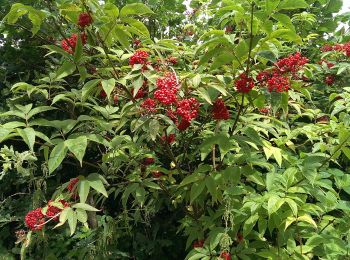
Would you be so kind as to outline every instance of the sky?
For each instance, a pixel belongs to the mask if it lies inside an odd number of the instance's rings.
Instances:
[[[343,7],[341,13],[350,11],[350,0],[343,0]]]

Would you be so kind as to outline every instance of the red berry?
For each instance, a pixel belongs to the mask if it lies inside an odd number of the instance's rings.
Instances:
[[[334,50],[333,49],[333,47],[331,45],[327,44],[325,45],[320,48],[321,52],[326,52]]]
[[[45,217],[42,212],[42,208],[38,208],[36,209],[31,211],[27,213],[27,214],[25,217],[25,222],[28,228],[34,231],[41,230],[43,227],[44,222],[45,224]]]
[[[100,97],[104,98],[108,97],[107,96],[106,92],[102,89],[100,93]]]
[[[163,176],[163,173],[158,171],[153,171],[155,172],[152,172],[153,177],[155,178],[159,178]]]
[[[157,89],[154,93],[154,98],[158,100],[161,103],[165,105],[169,105],[175,103],[177,99],[177,79],[175,74],[174,73],[166,72],[163,77],[157,79],[156,86],[157,84]]]
[[[233,31],[233,27],[231,26],[226,26],[225,29],[225,33],[231,33]]]
[[[46,212],[46,216],[50,218],[53,218],[53,220],[58,221],[59,217],[58,216],[62,209],[57,207],[53,205],[53,201],[50,200],[48,203],[48,207]],[[59,204],[60,202],[62,205],[62,207],[68,207],[69,205],[69,203],[64,200],[59,200]]]
[[[240,233],[238,233],[237,236],[237,242],[242,242],[244,239],[243,235]]]
[[[283,92],[287,92],[289,88],[290,84],[289,78],[287,76],[283,76],[278,73],[274,73],[271,78],[267,80],[267,85],[269,93],[270,92],[276,92],[280,93]]]
[[[141,45],[141,41],[138,39],[134,39],[133,44],[137,47],[139,47]]]
[[[174,64],[172,65],[176,65],[178,62],[176,57],[169,57],[168,60],[168,62]]]
[[[220,254],[220,258],[221,258],[225,260],[231,260],[231,256],[229,252],[225,251]]]
[[[149,98],[146,99],[142,102],[141,107],[146,110],[147,113],[155,113],[156,111],[156,103],[153,99]]]
[[[72,36],[66,39],[63,39],[61,42],[61,47],[67,52],[71,54],[73,54],[75,50],[75,48],[77,44],[78,38],[77,34],[72,34]],[[87,41],[87,36],[85,33],[81,33],[81,37],[82,45],[85,45]]]
[[[196,240],[198,241],[194,241],[193,244],[193,248],[202,248],[204,245],[204,240]]]
[[[161,137],[162,141],[167,143],[170,144],[174,142],[175,140],[175,134],[170,134],[166,136],[163,136]]]
[[[72,198],[77,199],[79,196],[77,192],[77,188],[79,180],[79,178],[75,178],[71,179],[67,187],[67,189],[69,192]]]
[[[113,100],[114,100],[114,104],[117,104],[119,99],[118,95],[114,95]]]
[[[183,119],[181,121],[177,126],[180,131],[184,131],[190,126],[190,122]]]
[[[191,120],[196,118],[198,115],[199,106],[200,106],[199,102],[194,98],[190,98],[188,99],[184,99],[180,101],[177,102],[177,108],[176,112],[182,119],[183,120],[190,122]]]
[[[149,165],[153,164],[155,162],[154,158],[145,158],[144,160],[143,158],[142,164],[146,166]]]
[[[149,55],[146,51],[140,50],[136,50],[134,54],[130,57],[129,62],[129,64],[133,66],[133,65],[138,64],[146,64],[148,59]]]
[[[256,78],[258,82],[262,85],[265,85],[268,79],[272,78],[270,77],[272,76],[270,71],[262,71],[260,72],[259,72]]]
[[[291,55],[285,58],[278,60],[275,65],[281,73],[290,72],[295,73],[304,65],[309,61],[306,57],[301,56],[301,52],[297,52],[293,55]]]
[[[90,14],[88,13],[82,13],[79,15],[78,24],[79,26],[83,28],[90,25],[93,21],[93,20]]]
[[[226,106],[225,105],[224,101],[222,99],[218,99],[214,102],[212,112],[212,117],[216,120],[226,120],[230,118],[230,115],[228,110]]]
[[[139,99],[144,97],[147,93],[146,89],[143,87],[141,87],[136,94],[135,96],[134,90],[133,88],[131,89],[132,95],[133,93],[135,99]]]
[[[325,78],[324,82],[328,85],[330,86],[334,84],[335,78],[333,75],[329,75]]]
[[[259,112],[262,114],[268,114],[270,112],[270,108],[266,107],[264,108],[259,109]]]
[[[240,78],[235,81],[235,84],[237,92],[244,93],[249,93],[254,87],[254,80],[250,77],[249,77],[244,73],[243,73],[238,77]]]

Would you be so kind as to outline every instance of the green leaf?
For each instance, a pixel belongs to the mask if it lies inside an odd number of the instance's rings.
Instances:
[[[54,228],[61,226],[67,221],[67,216],[69,211],[72,211],[72,208],[68,207],[66,208],[64,208],[60,214],[59,219],[59,224],[57,224]]]
[[[123,7],[120,12],[120,17],[124,17],[134,15],[138,15],[153,14],[153,11],[148,7],[144,4],[140,3],[132,3],[134,4],[129,4]]]
[[[56,73],[56,80],[61,79],[70,75],[76,70],[76,65],[74,63],[67,61],[65,61],[61,67],[60,67]]]
[[[298,212],[298,207],[296,203],[291,199],[290,198],[286,198],[285,200],[291,209],[294,216],[297,216]]]
[[[299,216],[297,219],[297,221],[301,221],[306,222],[310,224],[316,228],[317,228],[317,224],[316,223],[312,218],[310,215],[304,214],[306,215]]]
[[[43,47],[51,51],[51,52],[45,55],[46,56],[47,56],[53,53],[58,53],[65,57],[65,58],[70,59],[71,59],[71,55],[66,52],[66,51],[59,47],[55,45],[43,45],[45,46],[41,46]]]
[[[25,143],[27,144],[31,151],[33,151],[34,147],[35,139],[35,130],[32,128],[27,128],[23,129],[17,129],[17,131],[22,138]]]
[[[122,21],[127,23],[131,26],[137,31],[139,35],[147,37],[151,37],[150,36],[149,32],[146,26],[141,22],[135,19],[131,18],[127,17],[129,18],[123,18]]]
[[[217,188],[216,183],[213,177],[211,176],[207,176],[205,180],[206,186],[209,192],[212,196],[214,201],[218,200],[217,199],[217,194],[218,196],[217,192],[218,193],[216,188],[216,186]]]
[[[251,231],[255,225],[258,219],[259,219],[259,215],[257,213],[253,215],[248,218],[245,222],[243,226],[243,237],[246,237]]]
[[[72,208],[81,209],[88,211],[92,211],[96,212],[99,211],[99,210],[95,208],[90,205],[83,203],[75,203],[77,204],[73,204],[72,207]]]
[[[87,178],[88,181],[91,187],[98,192],[102,194],[106,197],[108,197],[108,195],[103,183],[101,179],[98,174],[94,173],[95,174],[90,174]]]
[[[190,203],[192,204],[197,197],[202,193],[206,185],[205,181],[203,179],[202,181],[198,183],[199,182],[194,183],[191,188],[190,197]]]
[[[180,184],[179,187],[181,187],[194,182],[198,181],[201,177],[199,175],[195,174],[192,174],[188,176],[184,179],[183,180]]]
[[[159,133],[160,125],[158,120],[156,119],[151,119],[149,123],[149,131],[151,139],[154,141],[156,140],[157,136]]]
[[[291,216],[287,217],[285,224],[285,226],[284,230],[286,230],[292,223],[296,221],[296,218]]]
[[[214,70],[222,66],[223,65],[227,64],[232,63],[232,62],[235,58],[233,54],[232,53],[227,51],[217,56],[215,56],[212,64],[210,68],[210,70]]]
[[[285,9],[290,10],[302,8],[308,8],[309,6],[306,2],[305,0],[283,0],[278,6],[278,10],[282,10]]]
[[[278,21],[285,27],[288,29],[295,31],[295,28],[289,16],[284,14],[278,13],[276,15],[275,13],[272,17]]]
[[[119,14],[119,10],[117,6],[111,3],[105,3],[104,7],[104,11],[107,15],[109,17],[113,19],[114,20],[118,18]]]
[[[81,222],[82,223],[86,223],[88,218],[87,214],[85,210],[81,209],[77,208],[79,209],[76,209],[76,212],[77,220]]]
[[[266,0],[265,4],[266,10],[267,15],[270,15],[275,9],[276,11],[276,9],[280,3],[280,0]]]
[[[100,79],[96,79],[89,81],[83,86],[82,91],[82,96],[83,100],[87,100],[86,99],[92,92],[94,92],[94,91],[96,87],[101,81]]]
[[[125,49],[129,49],[130,45],[128,38],[128,34],[125,33],[125,27],[117,26],[115,28],[115,36]]]
[[[78,192],[80,200],[80,203],[85,203],[89,194],[90,189],[90,185],[88,181],[84,179],[78,182]]]
[[[74,53],[74,60],[76,63],[80,63],[79,62],[82,56],[83,51],[83,47],[82,43],[81,36],[79,35],[76,45]]]
[[[65,145],[63,141],[62,141],[55,146],[50,154],[49,160],[48,163],[49,173],[51,173],[55,170],[56,170],[59,165],[61,164],[65,157],[68,149]]]
[[[39,114],[40,113],[56,109],[56,108],[48,106],[39,106],[41,107],[37,107],[33,109],[27,114],[27,118],[28,120],[35,115]]]
[[[108,98],[110,98],[110,96],[115,87],[116,82],[114,78],[112,78],[108,80],[102,80],[102,87],[103,89],[106,93]]]
[[[285,200],[275,195],[273,195],[269,198],[268,202],[268,206],[267,211],[268,209],[268,214],[270,215],[274,213],[284,204]]]
[[[72,152],[79,161],[82,168],[82,164],[83,158],[85,154],[88,142],[86,136],[81,136],[74,139],[69,139],[65,141],[65,146],[70,150],[68,151]]]
[[[208,89],[203,88],[199,88],[197,91],[199,97],[203,99],[208,102],[208,103],[212,105],[213,104],[211,100],[211,98],[207,90]]]
[[[76,212],[72,210],[69,210],[67,213],[67,218],[70,230],[70,235],[73,235],[76,229],[77,223],[77,219]]]

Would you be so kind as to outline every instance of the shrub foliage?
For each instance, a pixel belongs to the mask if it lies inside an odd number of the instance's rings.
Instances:
[[[14,3],[3,19],[3,28],[29,30],[42,46],[27,59],[30,64],[46,64],[39,69],[29,68],[31,78],[23,82],[16,78],[11,82],[5,110],[0,116],[1,169],[0,182],[0,257],[30,259],[349,259],[350,201],[350,178],[347,173],[350,158],[349,73],[350,45],[348,31],[337,27],[340,21],[347,21],[348,14],[333,16],[341,9],[341,0],[215,0],[191,1],[191,9],[186,8],[181,1],[148,1],[144,3],[129,1],[61,0]],[[21,40],[12,39],[12,47]]]

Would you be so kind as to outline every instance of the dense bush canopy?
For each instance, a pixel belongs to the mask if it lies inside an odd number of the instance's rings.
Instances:
[[[191,0],[188,7],[181,0],[167,1],[28,0],[19,2],[5,1],[1,11],[0,38],[0,111],[0,259],[238,259],[350,259],[350,176],[348,172],[350,163],[350,84],[350,39],[347,24],[350,14],[337,15],[342,6],[342,0]]]

